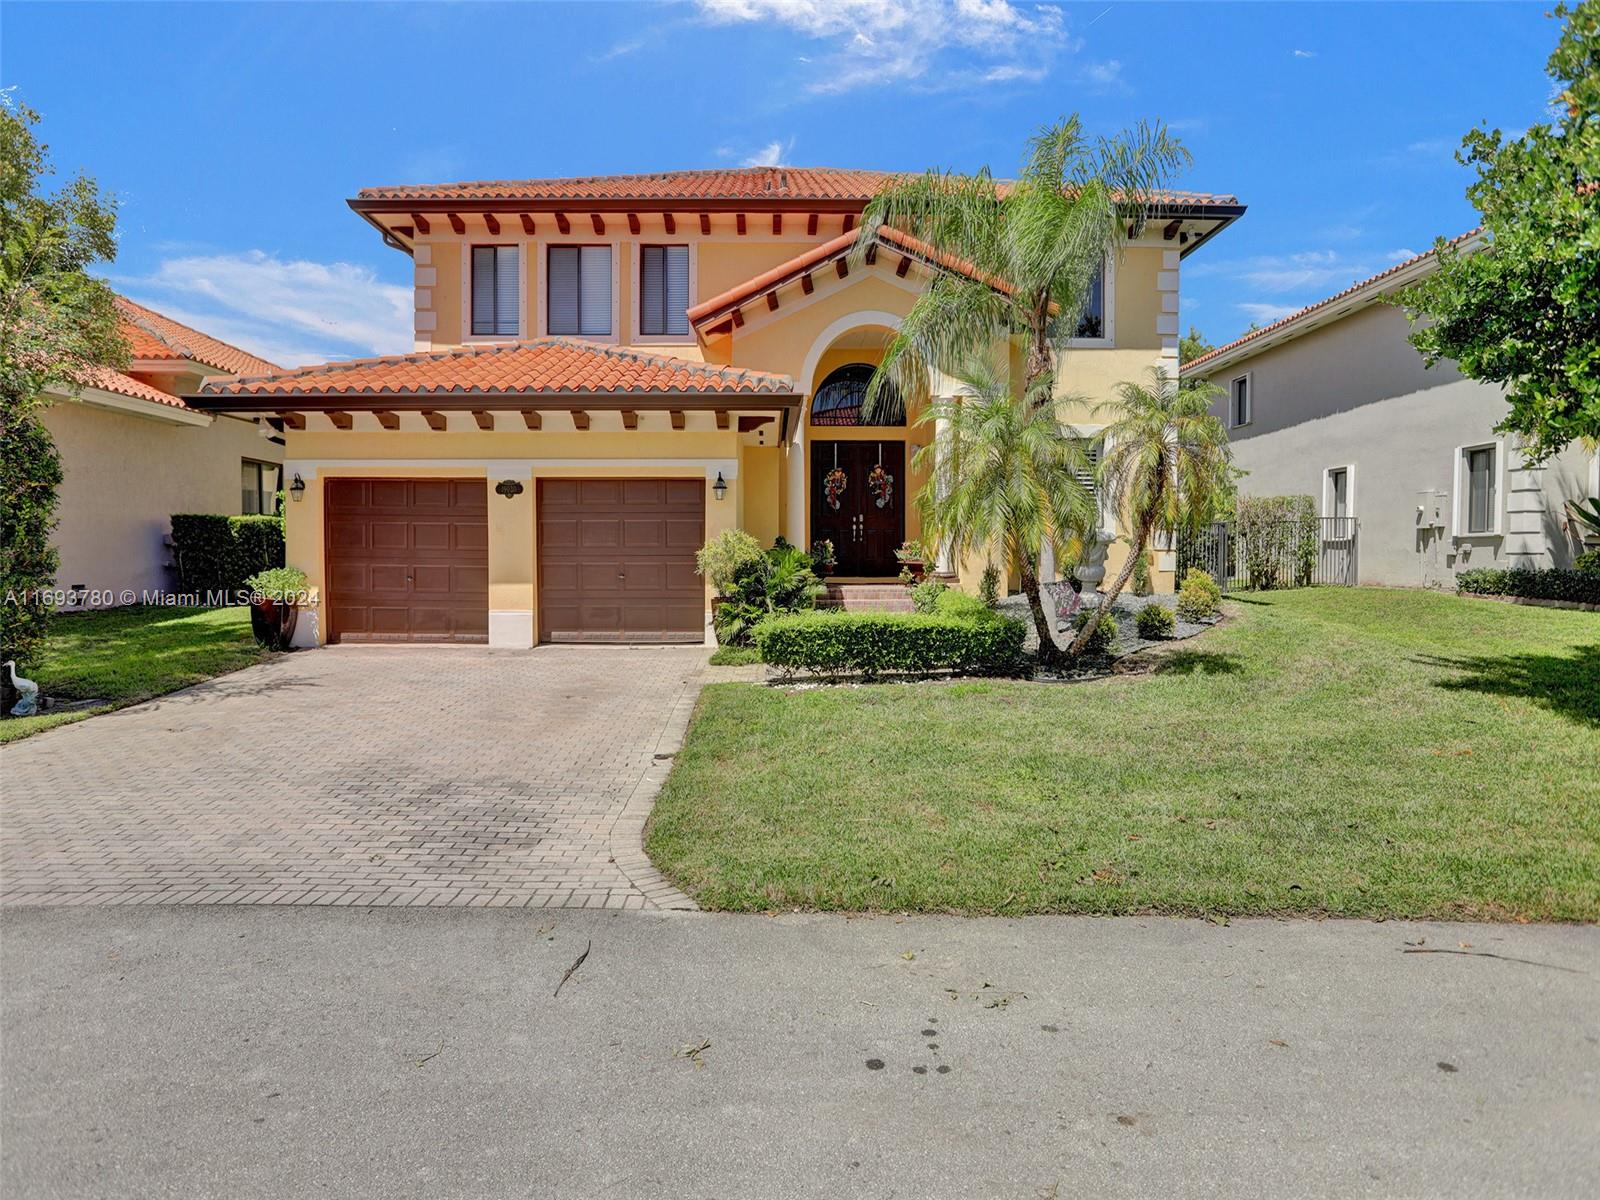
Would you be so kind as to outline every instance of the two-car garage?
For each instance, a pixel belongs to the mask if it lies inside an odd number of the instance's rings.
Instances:
[[[550,642],[699,642],[704,637],[704,584],[695,571],[695,554],[705,538],[705,485],[703,479],[636,479],[546,478],[535,482],[538,640]],[[489,629],[489,504],[500,500],[483,479],[329,478],[324,493],[328,642],[488,642]]]

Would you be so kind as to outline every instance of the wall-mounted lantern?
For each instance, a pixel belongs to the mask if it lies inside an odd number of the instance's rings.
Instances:
[[[291,499],[296,502],[302,501],[306,490],[306,484],[301,475],[297,472],[293,477],[289,490]]]
[[[712,487],[715,498],[719,501],[724,499],[727,492],[728,486],[720,470]]]
[[[499,482],[495,488],[496,493],[509,500],[522,493],[524,489],[523,484],[510,478]]]

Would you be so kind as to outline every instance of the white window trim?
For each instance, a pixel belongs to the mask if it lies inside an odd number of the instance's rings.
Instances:
[[[1098,349],[1115,348],[1115,293],[1116,275],[1114,255],[1108,250],[1105,255],[1103,268],[1105,282],[1103,302],[1104,312],[1104,336],[1097,338],[1070,338],[1064,343],[1069,349]]]
[[[1253,424],[1254,416],[1254,395],[1253,372],[1246,372],[1229,378],[1227,389],[1228,421],[1227,428],[1231,429],[1246,427]],[[1235,384],[1242,379],[1246,382],[1246,405],[1247,415],[1245,420],[1241,422],[1235,421]]]
[[[1504,439],[1493,439],[1455,447],[1454,494],[1452,509],[1452,538],[1457,541],[1503,537],[1507,492],[1507,466]],[[1469,451],[1491,448],[1495,454],[1494,472],[1496,492],[1492,526],[1488,531],[1469,532],[1467,528],[1470,503],[1467,463]]]
[[[1332,479],[1334,472],[1342,471],[1345,475],[1346,499],[1346,517],[1352,521],[1357,517],[1356,498],[1356,472],[1354,464],[1339,464],[1325,469],[1323,477],[1321,515],[1325,518],[1335,518]],[[1350,535],[1340,536],[1329,534],[1322,537],[1324,542],[1346,542],[1350,540]]]
[[[487,236],[482,240],[466,239],[461,242],[461,344],[505,344],[528,339],[528,306],[527,301],[528,279],[528,240],[524,238],[499,238]],[[495,334],[483,335],[472,334],[472,250],[474,246],[514,246],[518,256],[519,302],[518,331],[516,335]]]
[[[620,247],[626,242],[637,250],[637,240],[608,238],[603,236],[586,236],[576,233],[567,236],[541,237],[534,239],[539,267],[537,288],[537,327],[543,336],[556,336],[606,345],[621,345],[620,304]],[[600,337],[578,334],[551,334],[548,328],[547,312],[548,292],[548,249],[561,246],[610,246],[612,269],[611,292],[612,306],[610,335]],[[635,267],[634,282],[637,293],[637,268]],[[637,253],[630,256],[637,260]]]
[[[686,245],[688,250],[688,308],[698,303],[698,247],[700,239],[681,238],[663,233],[660,238],[647,240],[642,236],[631,243],[632,319],[632,340],[629,345],[644,347],[656,345],[693,345],[697,343],[697,336],[691,323],[686,335],[647,335],[642,332],[642,294],[641,287],[642,249],[646,246],[663,246]]]

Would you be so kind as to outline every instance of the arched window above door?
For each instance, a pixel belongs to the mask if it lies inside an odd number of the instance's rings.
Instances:
[[[863,420],[863,402],[875,368],[867,364],[850,364],[831,371],[814,395],[811,408],[811,424],[818,426],[903,426],[906,420],[903,401],[898,390],[886,381],[874,421]]]

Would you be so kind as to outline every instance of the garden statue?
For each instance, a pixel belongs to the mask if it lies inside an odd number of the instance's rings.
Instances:
[[[18,693],[19,699],[10,710],[10,716],[32,716],[38,714],[39,704],[39,685],[34,681],[17,676],[14,660],[8,660],[3,665],[8,672],[10,685]]]

